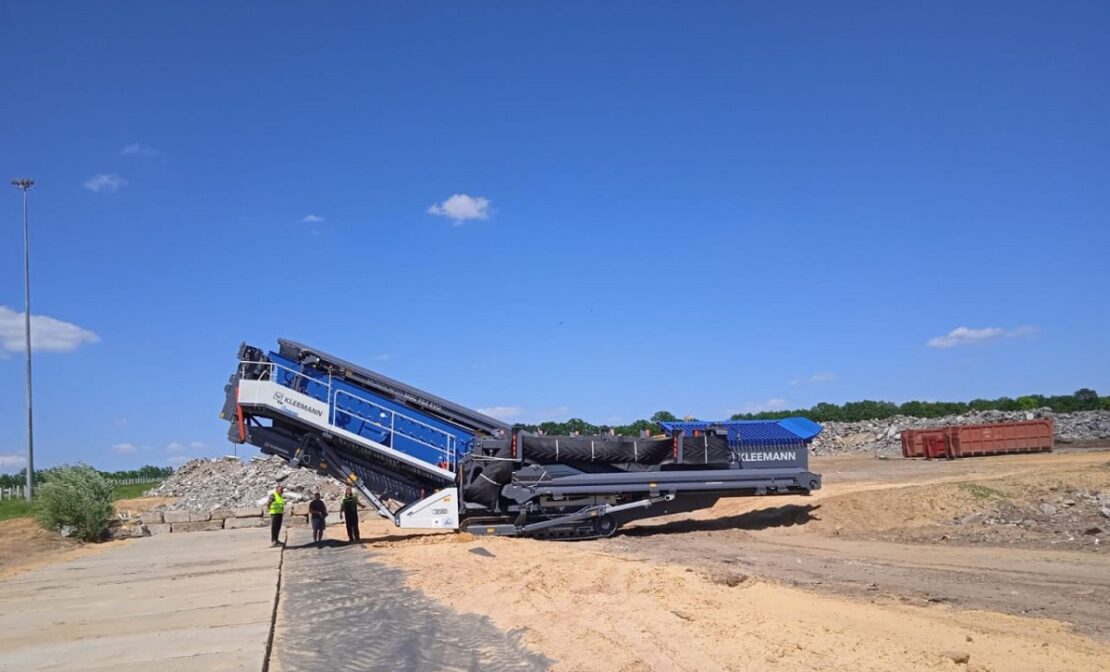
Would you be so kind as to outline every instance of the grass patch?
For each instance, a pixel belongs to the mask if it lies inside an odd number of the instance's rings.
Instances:
[[[1004,497],[1004,493],[994,488],[978,483],[959,483],[959,488],[973,497],[977,499],[991,499]]]
[[[131,499],[141,497],[146,491],[156,487],[161,483],[153,482],[147,483],[115,486],[112,491],[112,497],[113,501],[124,499]]]
[[[32,504],[22,499],[0,501],[0,521],[16,518],[30,516],[34,513]],[[112,501],[141,497],[147,490],[158,486],[158,482],[117,486],[112,489]]]
[[[16,518],[29,516],[32,512],[32,505],[25,500],[17,499],[15,500],[8,500],[0,501],[0,521]]]

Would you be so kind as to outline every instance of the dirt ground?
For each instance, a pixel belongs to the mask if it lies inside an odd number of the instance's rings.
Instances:
[[[487,615],[502,629],[520,630],[524,644],[556,661],[555,670],[750,670],[757,666],[785,670],[1105,670],[1110,659],[1110,539],[1110,519],[1100,511],[1110,504],[1110,450],[1085,450],[1050,454],[933,462],[853,456],[813,459],[813,469],[824,473],[825,489],[809,497],[724,500],[711,510],[630,526],[612,539],[569,543],[447,535],[398,535],[395,528],[369,522],[364,533],[383,535],[369,546],[376,558],[408,570],[407,583],[460,610]]]
[[[42,565],[67,560],[102,551],[113,544],[126,543],[121,541],[88,544],[65,538],[58,533],[45,530],[33,518],[26,517],[0,521],[0,578],[5,578]],[[123,523],[158,505],[173,501],[168,498],[144,498],[117,500],[115,504],[118,519]]]

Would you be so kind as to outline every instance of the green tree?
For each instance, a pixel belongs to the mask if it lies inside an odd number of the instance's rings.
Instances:
[[[74,536],[86,541],[93,541],[102,537],[112,514],[112,486],[101,474],[88,465],[80,464],[57,468],[47,482],[38,489],[34,500],[36,516],[47,529],[58,530],[67,527],[72,528]]]
[[[650,418],[651,423],[671,422],[675,422],[680,419],[669,411],[662,410],[655,412]]]
[[[1096,409],[1099,407],[1099,396],[1093,389],[1083,388],[1076,391],[1073,395],[1080,408],[1087,410]]]

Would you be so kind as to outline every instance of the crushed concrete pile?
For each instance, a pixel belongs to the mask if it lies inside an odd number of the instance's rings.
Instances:
[[[1096,441],[1110,439],[1110,411],[1088,411],[1066,414],[1055,414],[1050,409],[1044,408],[1028,412],[986,411],[936,418],[922,418],[899,416],[886,419],[845,423],[841,422],[822,423],[823,431],[813,442],[812,449],[814,455],[829,455],[847,453],[872,453],[885,456],[901,455],[900,435],[903,430],[937,428],[952,425],[969,425],[1030,420],[1040,418],[1053,418],[1056,440],[1062,442]]]
[[[157,487],[147,492],[146,496],[175,497],[175,502],[163,508],[174,510],[195,510],[208,511],[220,508],[252,507],[278,484],[283,485],[287,494],[294,493],[306,499],[316,492],[320,492],[324,500],[336,500],[343,496],[344,488],[333,479],[319,475],[307,469],[293,469],[279,457],[257,457],[246,462],[234,457],[198,459],[185,463]]]
[[[1110,492],[1077,488],[1062,488],[1054,487],[1036,497],[1025,500],[997,496],[987,487],[982,495],[990,500],[978,511],[951,521],[951,525],[973,527],[972,536],[977,543],[998,543],[994,528],[1007,527],[1022,529],[1032,535],[1051,536],[1050,545],[1071,548],[1097,550],[1110,530]]]

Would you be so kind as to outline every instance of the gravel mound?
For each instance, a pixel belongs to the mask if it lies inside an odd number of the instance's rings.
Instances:
[[[292,469],[282,458],[272,457],[253,457],[248,463],[234,457],[193,460],[184,464],[157,487],[146,492],[146,496],[175,497],[176,501],[165,508],[175,510],[210,510],[220,508],[242,508],[254,506],[278,484],[283,485],[287,494],[294,493],[306,499],[316,492],[320,492],[325,500],[341,499],[345,488],[334,480],[306,469]]]
[[[823,431],[812,443],[813,455],[828,455],[850,453],[872,453],[885,456],[901,455],[900,435],[903,430],[938,428],[951,425],[968,425],[1029,420],[1041,418],[1053,418],[1055,423],[1055,437],[1058,442],[1071,442],[1105,440],[1110,439],[1110,411],[1088,411],[1066,414],[1055,414],[1049,409],[1043,408],[1028,412],[986,411],[936,418],[921,418],[898,416],[886,419],[846,423],[838,422],[822,423]]]

